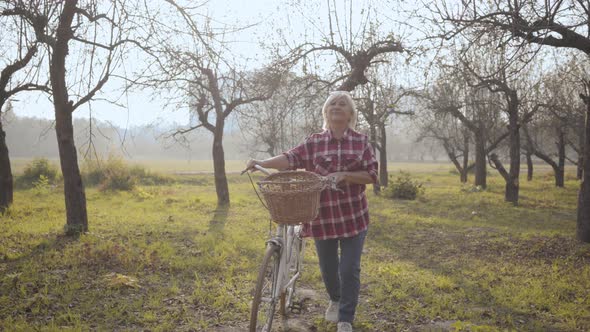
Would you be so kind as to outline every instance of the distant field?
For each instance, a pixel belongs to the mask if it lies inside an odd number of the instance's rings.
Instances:
[[[212,160],[174,160],[140,159],[128,159],[127,162],[131,164],[140,165],[156,172],[169,173],[174,173],[193,172],[197,173],[204,172],[213,172],[213,164]],[[24,168],[32,159],[30,158],[12,158],[11,163],[14,174],[21,174]],[[226,170],[229,172],[237,172],[242,170],[246,160],[226,160]],[[59,159],[49,159],[57,166],[59,166]]]
[[[131,164],[140,165],[155,172],[168,173],[206,173],[213,172],[213,160],[184,160],[130,159],[126,160]],[[454,166],[449,162],[389,162],[388,169],[391,175],[401,170],[413,173],[448,172],[454,170]],[[30,158],[12,158],[11,162],[14,174],[21,174],[24,168],[32,159]],[[233,173],[243,170],[246,160],[226,160],[226,172]],[[544,164],[535,164],[535,172],[547,173],[551,171],[551,166]],[[575,173],[575,166],[567,166],[566,172]],[[522,164],[521,175],[526,175],[526,164]],[[59,159],[49,159],[57,166],[59,166]],[[495,170],[488,168],[489,173],[496,173]]]

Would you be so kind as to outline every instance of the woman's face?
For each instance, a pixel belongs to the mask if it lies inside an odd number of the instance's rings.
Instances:
[[[344,97],[338,97],[331,101],[327,108],[327,116],[330,126],[347,126],[351,119],[352,115],[352,107]]]

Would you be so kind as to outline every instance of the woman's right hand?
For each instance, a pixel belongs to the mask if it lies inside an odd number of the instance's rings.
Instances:
[[[242,170],[242,174],[248,171],[252,171],[253,172],[258,170],[254,167],[257,165],[258,165],[262,166],[260,160],[253,159],[249,159],[246,164],[246,168],[243,172]]]
[[[267,159],[262,160],[252,159],[248,160],[246,164],[246,169],[242,173],[242,174],[248,171],[254,171],[258,170],[254,167],[257,165],[263,168],[268,169],[287,169],[289,166],[289,162],[285,154],[281,154],[274,157]],[[263,169],[262,172],[266,174],[266,173]]]

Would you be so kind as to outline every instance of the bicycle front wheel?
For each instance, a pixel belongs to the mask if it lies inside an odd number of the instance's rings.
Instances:
[[[260,267],[251,309],[250,325],[249,332],[270,332],[278,298],[274,298],[273,295],[278,284],[278,274],[280,259],[280,249],[276,244],[269,243],[266,250],[263,261]]]

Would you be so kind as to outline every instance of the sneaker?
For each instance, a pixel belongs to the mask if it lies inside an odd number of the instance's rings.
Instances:
[[[325,313],[325,320],[336,323],[338,322],[339,306],[339,302],[331,301],[330,301],[329,305]]]
[[[337,326],[337,331],[340,332],[353,332],[352,326],[351,323],[347,322],[339,322]]]

